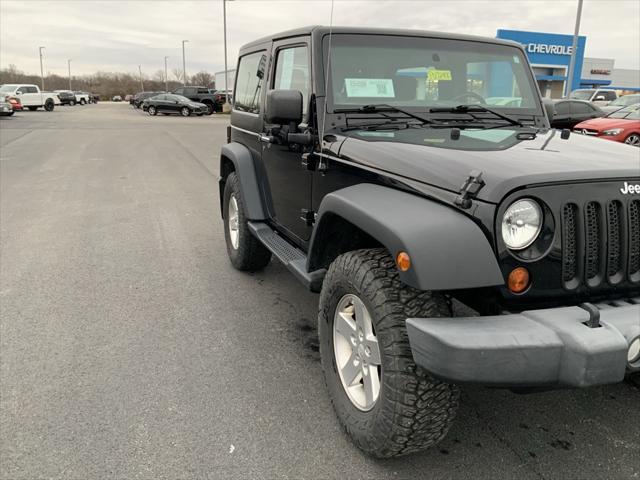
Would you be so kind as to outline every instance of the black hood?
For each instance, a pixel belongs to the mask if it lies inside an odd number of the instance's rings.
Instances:
[[[539,133],[534,140],[517,140],[518,130],[500,129],[484,131],[494,138],[488,143],[480,131],[464,132],[459,140],[450,140],[450,129],[410,129],[395,132],[351,132],[339,149],[340,157],[373,168],[454,192],[458,191],[473,169],[481,171],[486,185],[478,194],[478,199],[497,203],[512,190],[524,186],[545,183],[620,179],[626,180],[640,176],[640,149],[616,142],[573,134],[566,140],[560,139],[560,132],[552,130]]]

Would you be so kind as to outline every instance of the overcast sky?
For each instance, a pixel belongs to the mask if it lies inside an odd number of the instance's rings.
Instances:
[[[67,59],[72,58],[72,74],[84,74],[99,71],[124,71],[137,73],[139,63],[148,77],[164,67],[164,55],[169,55],[169,69],[182,67],[181,40],[188,39],[186,54],[188,75],[204,69],[214,73],[224,67],[222,0],[183,1],[179,0],[112,1],[70,0],[45,1],[35,0],[0,0],[0,67],[5,68],[12,63],[25,72],[39,73],[38,45],[45,46],[45,72],[67,75]],[[578,0],[492,0],[394,0],[335,0],[333,25],[412,28],[493,36],[498,28],[572,34]],[[331,0],[234,0],[227,3],[229,62],[233,67],[238,49],[242,44],[264,35],[305,25],[330,23]],[[584,0],[581,34],[587,35],[586,56],[614,58],[617,68],[640,68],[640,0]]]

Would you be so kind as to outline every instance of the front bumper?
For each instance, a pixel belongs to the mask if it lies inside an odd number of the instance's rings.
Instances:
[[[515,387],[536,386],[581,387],[621,382],[629,371],[640,371],[640,359],[631,365],[627,362],[630,344],[640,336],[640,297],[628,300],[597,305],[600,311],[600,328],[591,328],[583,323],[589,321],[589,312],[579,307],[567,307],[527,311],[517,314],[477,317],[433,318],[409,318],[406,323],[413,356],[416,363],[437,377],[453,382]]]

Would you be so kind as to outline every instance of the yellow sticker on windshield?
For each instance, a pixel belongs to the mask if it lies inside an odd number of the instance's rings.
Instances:
[[[428,69],[427,79],[431,81],[450,80],[448,81],[452,80],[451,70],[442,70],[430,69],[429,71]]]

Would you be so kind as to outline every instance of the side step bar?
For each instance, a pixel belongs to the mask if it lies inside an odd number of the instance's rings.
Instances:
[[[255,237],[278,258],[279,261],[285,265],[310,291],[318,293],[321,289],[326,270],[322,269],[312,272],[307,272],[306,267],[307,258],[306,254],[277,233],[270,226],[263,222],[248,222],[249,228]]]

